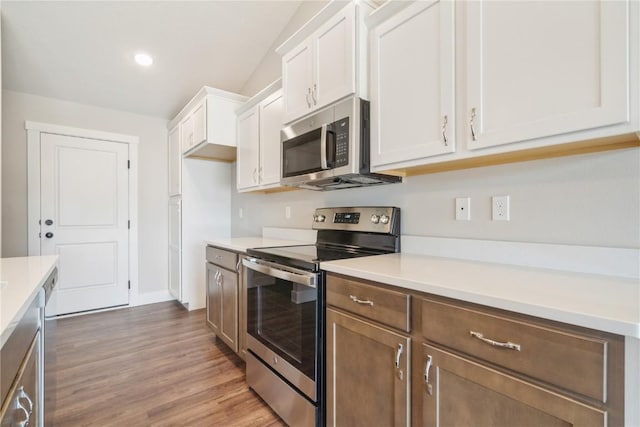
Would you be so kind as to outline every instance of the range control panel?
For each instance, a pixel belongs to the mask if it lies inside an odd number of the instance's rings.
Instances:
[[[319,208],[314,212],[312,228],[318,230],[340,230],[357,231],[381,233],[390,233],[399,228],[400,214],[400,209],[393,207],[344,207],[342,208]]]

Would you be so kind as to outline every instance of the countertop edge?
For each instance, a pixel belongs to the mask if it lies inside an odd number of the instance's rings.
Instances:
[[[37,297],[46,280],[57,266],[58,264],[58,257],[56,256],[54,261],[47,270],[45,274],[41,277],[19,309],[2,331],[0,338],[0,348],[2,348],[9,338],[17,325],[34,299]]]
[[[421,282],[408,278],[404,278],[374,271],[366,271],[362,269],[346,266],[343,259],[341,266],[331,262],[321,263],[321,269],[326,271],[406,289],[449,298],[536,317],[634,338],[640,338],[640,320],[636,323],[632,321],[627,321],[556,308],[504,298],[484,294],[480,292],[474,292],[468,289],[463,290],[433,283]],[[504,268],[513,267],[505,264]],[[500,269],[500,264],[495,266]]]

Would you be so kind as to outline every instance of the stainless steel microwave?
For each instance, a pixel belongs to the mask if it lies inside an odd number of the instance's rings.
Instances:
[[[329,190],[401,182],[401,177],[370,173],[370,147],[369,102],[356,97],[350,97],[318,112],[309,117],[296,122],[282,129],[281,134],[281,157],[282,161],[281,184],[317,190]]]

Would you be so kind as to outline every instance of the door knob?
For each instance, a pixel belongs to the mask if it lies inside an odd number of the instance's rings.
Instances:
[[[51,238],[55,235],[51,232],[47,232],[45,235],[45,237],[50,239]]]
[[[48,218],[45,222],[45,225],[50,226],[53,224],[53,220],[49,219]]]

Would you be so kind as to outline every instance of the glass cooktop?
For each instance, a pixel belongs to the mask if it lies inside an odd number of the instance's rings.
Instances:
[[[258,257],[262,259],[306,270],[318,271],[320,262],[374,255],[380,254],[380,252],[368,251],[359,249],[331,247],[312,245],[298,245],[294,246],[256,248],[247,250],[247,255]]]

